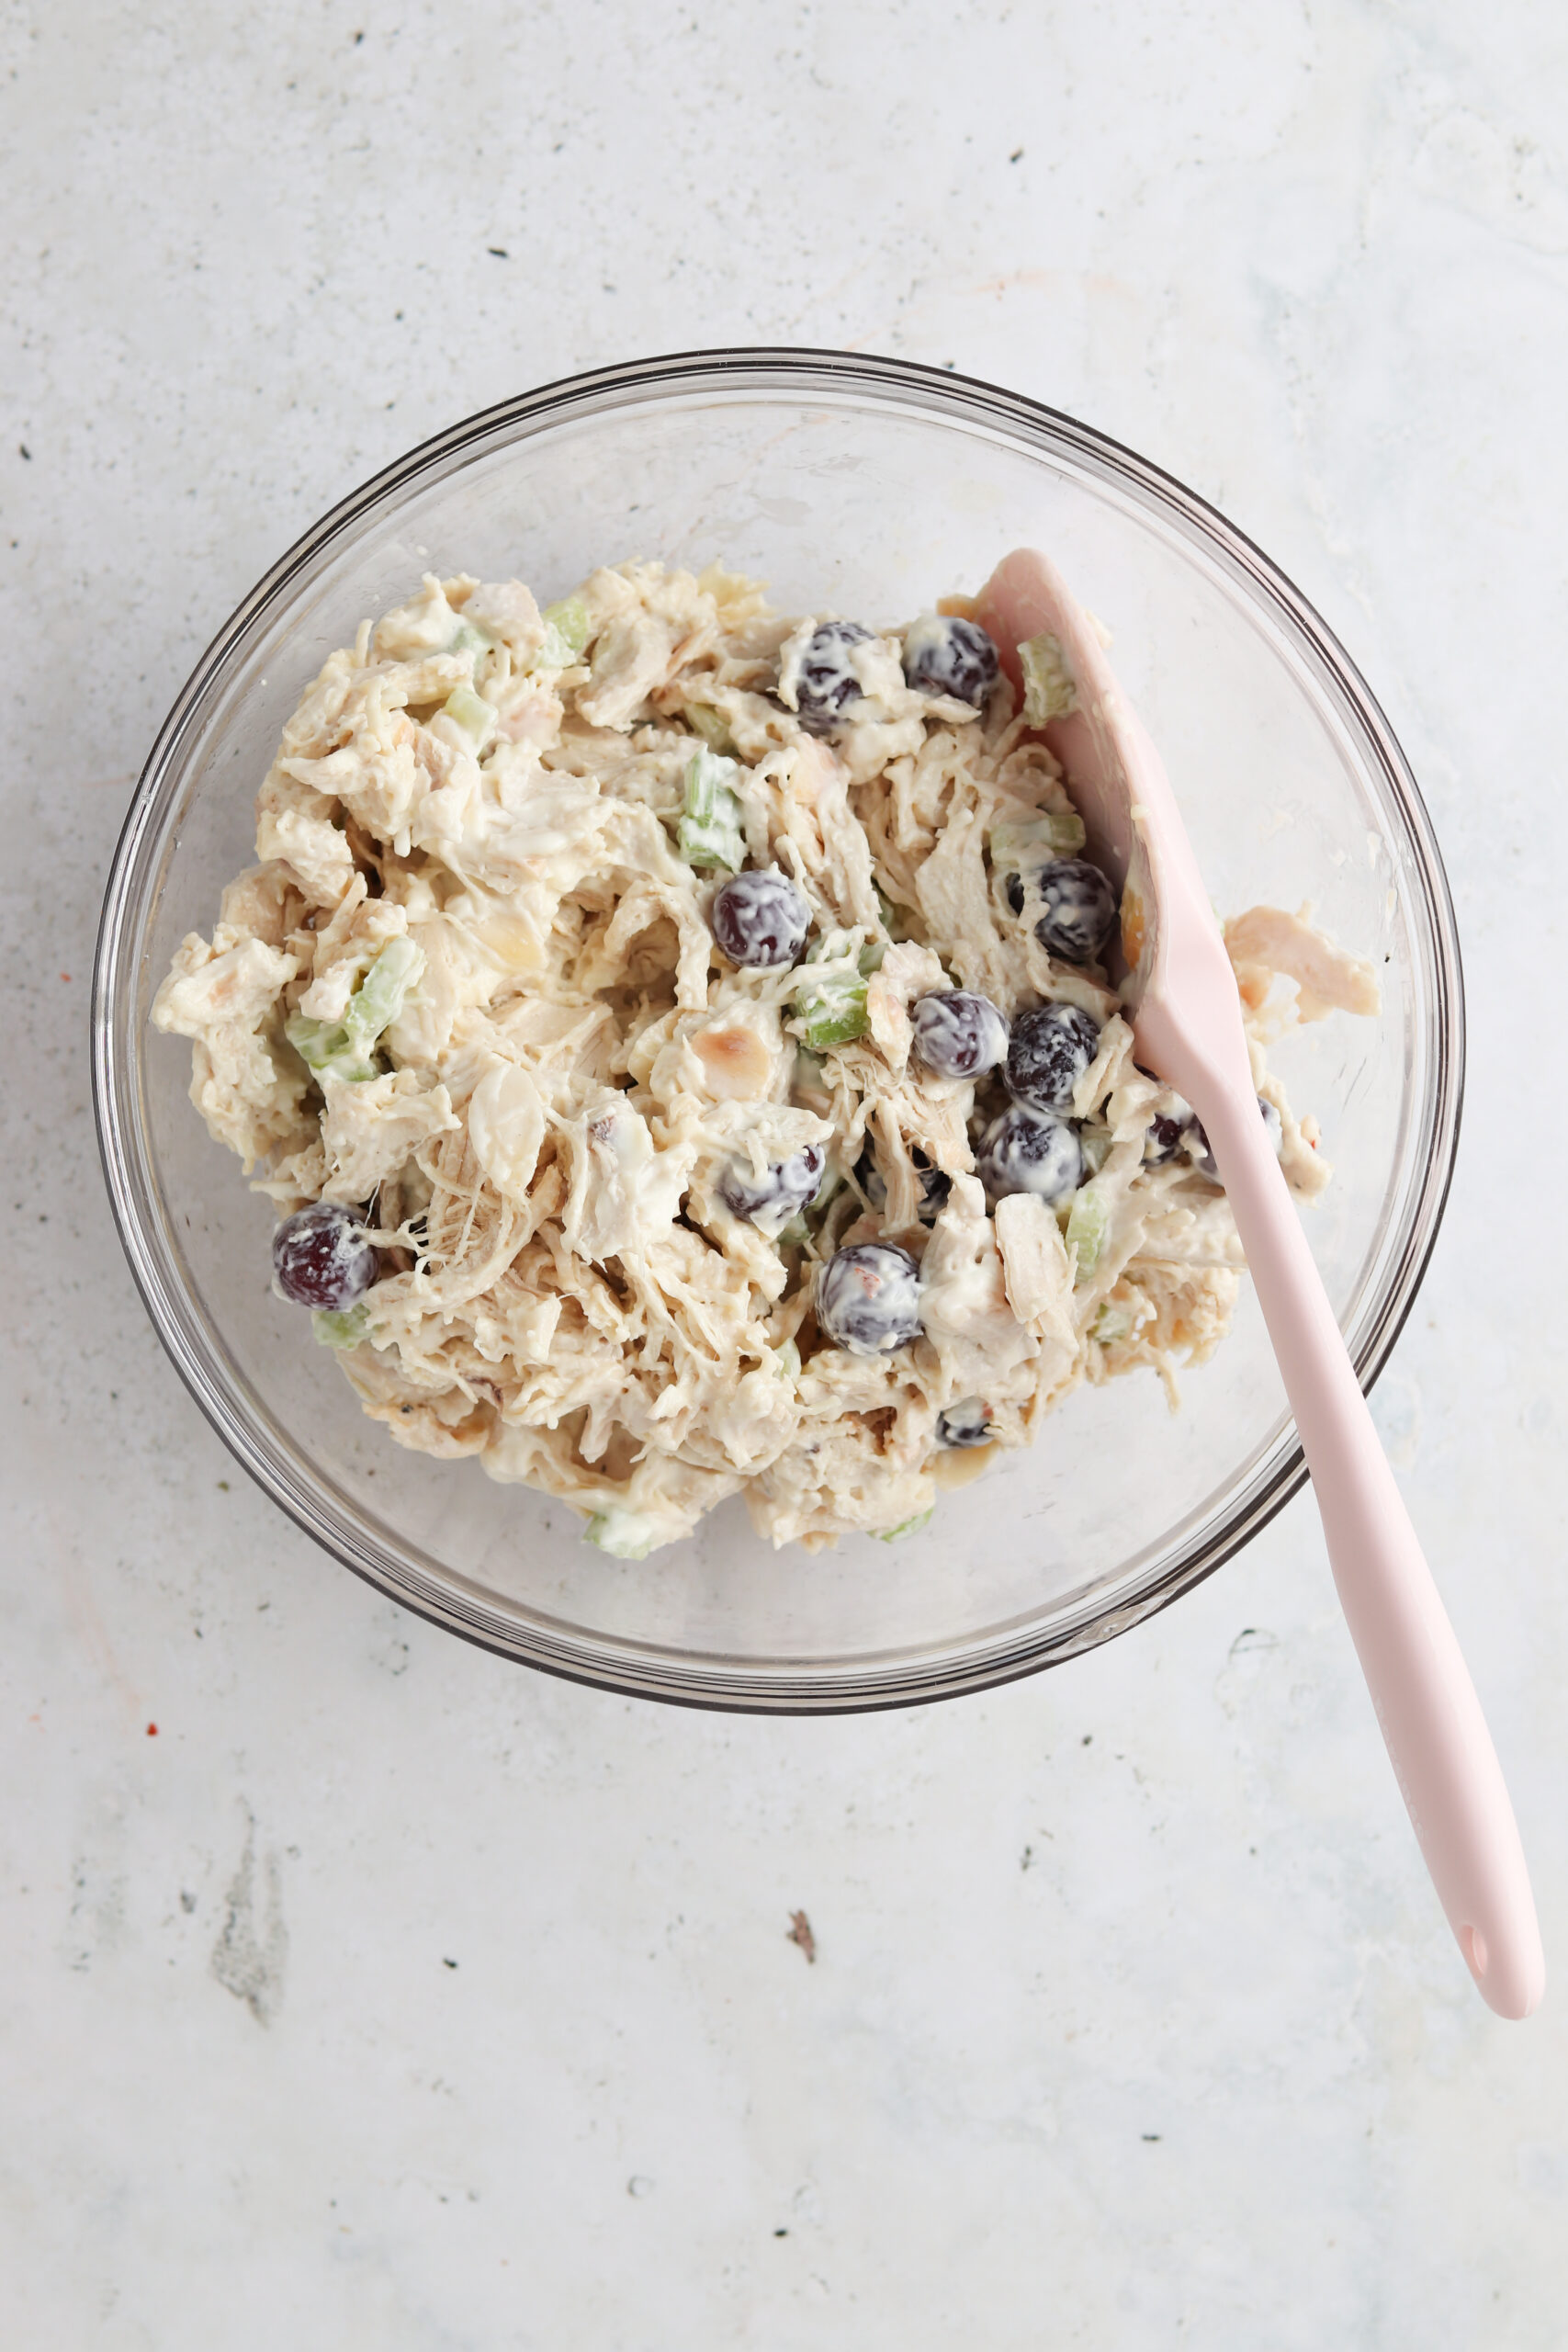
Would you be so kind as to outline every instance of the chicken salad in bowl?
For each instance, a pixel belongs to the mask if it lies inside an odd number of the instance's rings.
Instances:
[[[1088,1346],[1081,1377],[1022,1446],[995,1442],[981,1385],[943,1409],[932,1477],[984,1473],[905,1543],[860,1532],[774,1549],[739,1491],[644,1560],[581,1541],[592,1505],[482,1476],[471,1453],[448,1458],[393,1444],[280,1279],[277,1228],[306,1207],[339,1221],[375,1288],[415,1270],[419,1176],[405,1159],[401,1244],[373,1194],[254,1193],[188,1101],[196,1041],[153,1026],[152,1006],[187,938],[242,950],[244,929],[279,955],[313,943],[265,1022],[319,1125],[326,1094],[283,1024],[378,1080],[396,1077],[379,1012],[398,964],[303,1012],[328,899],[216,935],[225,889],[257,861],[256,794],[312,681],[373,622],[418,601],[420,581],[523,582],[561,603],[604,561],[645,553],[697,580],[719,555],[727,576],[766,581],[776,613],[880,637],[908,655],[911,619],[945,623],[943,590],[976,587],[992,555],[1022,540],[1048,548],[1082,596],[1115,624],[1119,677],[1161,747],[1215,906],[1251,911],[1231,942],[1268,1071],[1335,1168],[1303,1223],[1363,1383],[1373,1379],[1415,1298],[1450,1182],[1462,1084],[1464,1012],[1452,911],[1429,821],[1397,742],[1343,647],[1282,573],[1194,493],[1089,427],[1017,394],[905,362],[836,353],[754,351],[637,361],[519,395],[411,450],[317,521],[239,603],[175,696],[130,802],[106,895],[93,1001],[94,1093],[107,1184],[130,1269],[176,1373],[238,1464],[324,1554],[434,1623],[509,1657],[611,1690],[705,1706],[801,1712],[903,1704],[983,1688],[1075,1656],[1171,1602],[1247,1542],[1301,1483],[1301,1459],[1251,1286],[1240,1282],[1224,1343],[1189,1377],[1172,1414],[1156,1369],[1108,1379]],[[1317,954],[1287,914],[1311,901],[1311,920],[1373,966],[1382,1002],[1377,1014],[1313,1020],[1272,971]],[[964,1051],[993,1052],[1005,1017],[1024,1087],[1037,1014],[1046,1066],[1077,1057],[1072,988],[991,1004]],[[998,936],[1017,931],[1012,897],[1075,853],[1003,838]],[[728,834],[728,806],[705,771],[687,811],[684,772],[657,816],[675,856],[683,817]],[[964,1129],[978,1177],[987,1132],[1014,1105],[1005,1064],[989,1064]],[[886,1208],[876,1122],[833,1197],[857,1181],[873,1227]],[[756,1246],[792,1220],[730,1168],[729,1186]],[[964,1008],[914,998],[908,1018],[940,1057]],[[774,975],[781,1033],[802,1017],[781,983],[818,978],[815,917],[797,965]],[[917,1215],[888,1238],[924,1272],[933,1229]],[[946,1171],[911,1144],[907,1156],[931,1216]],[[1056,875],[1049,903],[1092,913],[1092,886]],[[666,712],[660,726],[721,760],[738,755]],[[478,1090],[432,1072],[470,1129]],[[1184,1182],[1204,1151],[1173,1104]],[[690,868],[710,916],[728,867]],[[675,930],[642,938],[665,973],[679,965]],[[830,1358],[802,1320],[802,1372]],[[922,944],[914,921],[883,924],[895,947]],[[796,876],[785,850],[740,870]],[[708,949],[713,986],[735,974],[716,939]],[[953,969],[940,997],[986,996]],[[538,1176],[562,1157],[558,1134],[540,1145]],[[920,1337],[888,1356],[907,1367],[931,1342]],[[1082,1150],[1097,1125],[1064,1117]],[[471,1387],[495,1374],[475,1346]],[[779,725],[788,705],[763,674]],[[427,729],[434,703],[403,712]]]
[[[1243,1261],[1205,1136],[1183,1102],[1137,1068],[1115,984],[1117,907],[1042,729],[1075,692],[1055,639],[1019,648],[1020,692],[964,596],[883,628],[822,611],[784,617],[741,573],[625,560],[542,607],[524,581],[434,575],[330,655],[289,717],[256,797],[256,864],[229,883],[211,934],[187,933],[152,1003],[154,1026],[193,1040],[192,1100],[276,1208],[274,1285],[310,1315],[367,1412],[407,1449],[480,1465],[570,1504],[604,1551],[635,1560],[682,1537],[734,1494],[773,1546],[918,1530],[944,1493],[1026,1443],[1075,1388],[1138,1371],[1159,1375],[1175,1405],[1178,1364],[1204,1363],[1229,1329]],[[1274,1036],[1331,1011],[1376,1012],[1373,971],[1297,915],[1258,906],[1226,925],[1265,1118],[1292,1191],[1313,1202],[1331,1180],[1315,1120],[1297,1114],[1267,1057]]]

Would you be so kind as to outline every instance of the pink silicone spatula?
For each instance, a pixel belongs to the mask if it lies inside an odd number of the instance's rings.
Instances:
[[[1489,2006],[1506,2018],[1528,2017],[1543,1991],[1544,1961],[1527,1865],[1498,1760],[1461,1651],[1385,1457],[1257,1102],[1235,980],[1166,774],[1155,747],[1118,687],[1095,628],[1044,556],[1021,549],[1003,560],[976,602],[976,616],[996,639],[1016,684],[1018,645],[1043,633],[1057,639],[1077,706],[1044,728],[1087,831],[1089,853],[1122,889],[1122,943],[1129,974],[1126,1008],[1140,1064],[1188,1099],[1201,1121],[1222,1175],[1314,1482],[1336,1584],[1404,1798],[1433,1882],[1472,1973]]]

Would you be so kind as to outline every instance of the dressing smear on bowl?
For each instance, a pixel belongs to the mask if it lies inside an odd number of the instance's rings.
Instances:
[[[1120,916],[1040,729],[1074,691],[1053,640],[1024,648],[1022,707],[961,598],[887,631],[827,614],[777,617],[750,580],[636,562],[602,570],[543,612],[523,583],[434,579],[329,660],[291,718],[257,797],[256,865],[228,886],[211,940],[189,934],[154,1000],[154,1024],[193,1040],[193,1102],[278,1209],[274,1288],[306,1310],[370,1413],[404,1446],[482,1465],[574,1504],[606,1551],[637,1559],[740,1492],[761,1533],[815,1548],[853,1530],[897,1537],[926,1523],[939,1495],[1022,1444],[1078,1383],[1152,1368],[1176,1402],[1175,1367],[1205,1360],[1227,1331],[1243,1259],[1201,1129],[1179,1098],[1139,1071],[1108,967]],[[1258,907],[1226,926],[1265,1117],[1292,1190],[1310,1200],[1330,1181],[1314,1121],[1297,1117],[1265,1060],[1265,1044],[1295,1022],[1377,1007],[1372,974],[1296,916]]]

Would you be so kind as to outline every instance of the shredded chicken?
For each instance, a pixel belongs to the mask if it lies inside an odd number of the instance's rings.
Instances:
[[[315,1317],[366,1408],[403,1445],[481,1464],[574,1504],[605,1549],[638,1558],[736,1493],[776,1545],[918,1526],[939,1493],[1030,1438],[1071,1388],[1134,1369],[1203,1361],[1226,1331],[1242,1260],[1224,1193],[1201,1171],[1198,1143],[1162,1156],[1146,1148],[1155,1120],[1180,1124],[1187,1108],[1136,1068],[1115,987],[1100,966],[1055,961],[1008,899],[1014,842],[1075,820],[1058,765],[1001,679],[978,706],[905,683],[901,631],[852,633],[853,701],[826,735],[800,716],[818,619],[780,620],[750,581],[626,562],[542,613],[523,582],[436,578],[331,658],[303,695],[257,796],[257,865],[229,886],[211,940],[188,936],[155,999],[154,1023],[193,1041],[192,1101],[285,1216],[321,1199],[355,1209],[379,1253],[378,1279],[350,1310]],[[1022,1191],[990,1202],[976,1172],[976,1138],[1005,1102],[998,1076],[940,1077],[916,1051],[912,1008],[951,988],[984,993],[1007,1019],[1055,1001],[1089,1012],[1100,1039],[1070,1102],[1089,1178],[1070,1210]],[[1257,908],[1226,926],[1262,1098],[1279,1113],[1281,1163],[1303,1198],[1329,1180],[1314,1125],[1295,1119],[1262,1049],[1289,1020],[1376,1007],[1372,973],[1297,917]],[[834,1345],[816,1317],[817,1277],[837,1249],[889,1239],[919,1261],[919,1337],[878,1355]],[[787,876],[809,908],[813,944],[792,967],[735,967],[716,949],[709,908],[728,867]],[[733,1186],[818,1154],[821,1185],[788,1220],[739,1214]],[[693,850],[704,756],[719,763],[728,853]],[[829,1038],[802,992],[804,974],[855,1015]]]

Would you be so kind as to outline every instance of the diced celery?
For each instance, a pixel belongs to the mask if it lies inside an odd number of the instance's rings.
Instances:
[[[1037,727],[1077,707],[1077,690],[1058,637],[1044,632],[1018,645],[1018,656],[1025,688],[1022,716],[1029,725]]]
[[[834,989],[828,984],[807,1000],[797,999],[797,1008],[806,1019],[805,1038],[814,1050],[824,1051],[852,1042],[864,1034],[867,1026],[865,983],[861,982],[852,987]]]
[[[1075,855],[1084,848],[1087,837],[1083,820],[1074,812],[1043,811],[1024,821],[997,825],[989,835],[993,866],[998,872],[1017,870],[1032,859]]]
[[[1075,1283],[1086,1281],[1093,1275],[1110,1229],[1111,1204],[1092,1182],[1077,1191],[1071,1201],[1066,1234],[1066,1246],[1075,1258]]]
[[[774,1367],[780,1378],[792,1379],[797,1376],[801,1370],[801,1359],[798,1347],[793,1339],[785,1341],[773,1350]]]
[[[495,641],[493,638],[472,623],[465,619],[459,622],[457,628],[446,650],[454,653],[471,651],[477,656],[492,649]]]
[[[580,657],[586,648],[592,629],[592,621],[587,603],[581,597],[576,595],[558,601],[547,607],[542,616],[547,624],[558,631],[574,658]]]
[[[367,1336],[369,1326],[369,1308],[363,1301],[346,1309],[335,1311],[315,1310],[311,1318],[314,1335],[318,1343],[338,1349],[346,1349],[355,1346]]]
[[[1101,1304],[1089,1335],[1100,1344],[1110,1344],[1127,1337],[1133,1329],[1133,1318],[1129,1309],[1108,1299]]]
[[[679,823],[678,837],[681,854],[694,867],[720,867],[733,873],[741,870],[747,850],[741,822],[741,806],[732,782],[740,774],[735,763],[704,748],[694,752],[686,772],[683,810]]]
[[[494,732],[498,717],[491,704],[467,685],[459,685],[449,694],[443,706],[443,710],[473,741],[476,751],[483,749]]]
[[[585,650],[592,628],[588,607],[581,597],[572,596],[547,606],[542,616],[546,633],[530,666],[535,670],[560,671],[577,665]]]
[[[640,1561],[661,1541],[660,1526],[649,1515],[613,1504],[589,1519],[584,1538],[615,1558]]]
[[[777,1247],[795,1247],[803,1246],[811,1239],[811,1230],[803,1215],[797,1214],[787,1221],[773,1238]]]
[[[869,978],[880,969],[886,953],[886,942],[874,941],[867,944],[860,949],[858,959],[859,969],[863,977]]]
[[[417,944],[404,933],[387,942],[350,1001],[344,1022],[355,1040],[368,1050],[400,1014],[409,993],[424,972],[425,957]]]
[[[721,712],[708,705],[690,703],[683,707],[682,716],[694,731],[704,738],[710,750],[723,755],[732,754],[736,749],[728,722]]]
[[[831,931],[807,952],[794,996],[795,1010],[804,1022],[803,1043],[816,1054],[857,1039],[867,1029],[866,980],[859,963],[860,952],[851,933]]]
[[[1085,1128],[1080,1131],[1080,1148],[1091,1175],[1098,1175],[1110,1154],[1112,1139],[1109,1128]]]
[[[341,1022],[330,1023],[295,1013],[285,1023],[287,1037],[312,1070],[352,1081],[365,1081],[378,1075],[373,1050],[383,1033],[398,1017],[424,968],[425,957],[415,943],[405,935],[388,941],[353,994]]]
[[[888,1543],[897,1541],[919,1532],[931,1522],[934,1510],[934,1505],[888,1530],[875,1532],[879,1540]]]
[[[330,1074],[341,1080],[358,1081],[370,1080],[379,1074],[369,1057],[357,1054],[351,1043],[346,1023],[331,1023],[294,1013],[287,1018],[284,1028],[289,1042],[312,1071],[319,1075]]]

